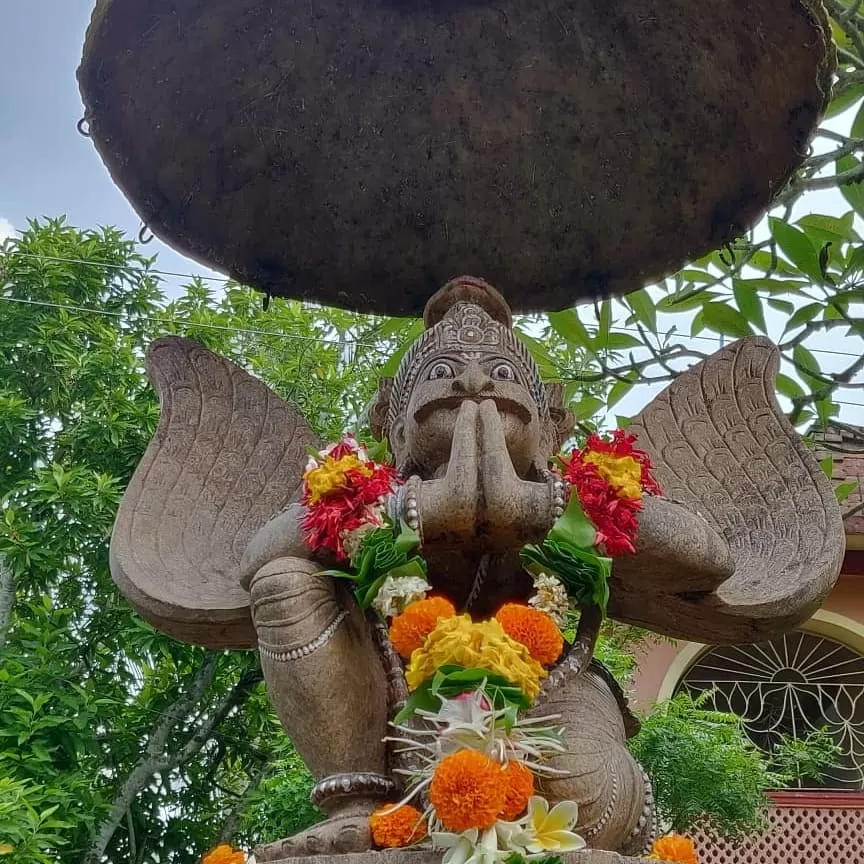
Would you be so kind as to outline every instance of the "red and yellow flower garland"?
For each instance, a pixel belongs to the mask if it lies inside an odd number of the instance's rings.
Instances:
[[[619,429],[614,431],[610,440],[595,433],[588,438],[583,448],[574,450],[568,458],[560,460],[563,467],[562,476],[577,493],[581,508],[596,530],[594,545],[609,557],[635,552],[634,544],[638,531],[638,514],[641,509],[644,494],[660,495],[660,488],[651,473],[651,463],[648,454],[633,447],[636,437]]]

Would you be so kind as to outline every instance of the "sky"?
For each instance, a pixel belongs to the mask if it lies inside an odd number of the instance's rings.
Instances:
[[[140,219],[111,180],[92,143],[77,132],[76,125],[83,113],[75,76],[85,32],[94,0],[0,0],[0,54],[5,72],[0,78],[0,239],[23,227],[29,218],[66,215],[69,223],[82,228],[112,225],[135,237],[140,227]],[[184,274],[216,275],[181,255],[154,238],[147,248],[147,254],[158,253],[158,269]],[[808,205],[819,212],[840,214],[849,209],[836,190],[809,198]],[[660,387],[638,388],[615,409],[623,415],[635,414]],[[864,404],[841,405],[841,420],[864,425]],[[846,358],[820,354],[825,369],[849,362]],[[850,391],[839,397],[851,403],[864,403],[864,392]],[[836,340],[828,336],[816,348],[826,352],[837,347]],[[773,330],[782,330],[783,318],[775,315]],[[710,341],[693,346],[710,352]],[[834,121],[834,126],[848,124],[849,117]],[[861,341],[855,339],[856,350],[861,350]]]
[[[95,0],[0,0],[0,53],[5,71],[0,84],[0,237],[25,225],[28,218],[66,215],[70,224],[80,227],[114,226],[135,237],[140,227],[140,219],[111,180],[92,143],[75,130],[83,111],[75,77],[85,32]],[[159,269],[205,275],[208,271],[154,239],[147,247],[147,253],[159,252]]]

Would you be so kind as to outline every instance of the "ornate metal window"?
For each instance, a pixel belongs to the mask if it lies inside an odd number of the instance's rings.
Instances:
[[[834,640],[799,629],[769,642],[742,646],[712,648],[702,655],[683,677],[679,685],[693,693],[714,689],[713,705],[717,710],[733,712],[743,718],[745,728],[752,741],[762,749],[769,750],[782,734],[800,738],[815,730],[827,727],[842,750],[841,762],[821,781],[804,781],[799,784],[802,788],[864,789],[864,655]]]

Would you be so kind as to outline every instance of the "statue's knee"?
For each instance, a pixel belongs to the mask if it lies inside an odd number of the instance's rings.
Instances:
[[[253,620],[261,643],[273,646],[301,643],[312,640],[323,630],[327,628],[340,613],[332,580],[317,575],[321,565],[304,559],[286,557],[267,563],[254,574],[250,582],[250,597]]]

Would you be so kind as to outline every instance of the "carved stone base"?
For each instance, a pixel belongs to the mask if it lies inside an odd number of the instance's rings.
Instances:
[[[430,851],[385,850],[341,855],[327,855],[296,858],[284,858],[270,863],[272,864],[440,864],[444,853],[440,851]],[[566,854],[561,856],[565,864],[644,864],[649,859],[625,857],[613,852],[594,850],[586,850],[579,852]]]

